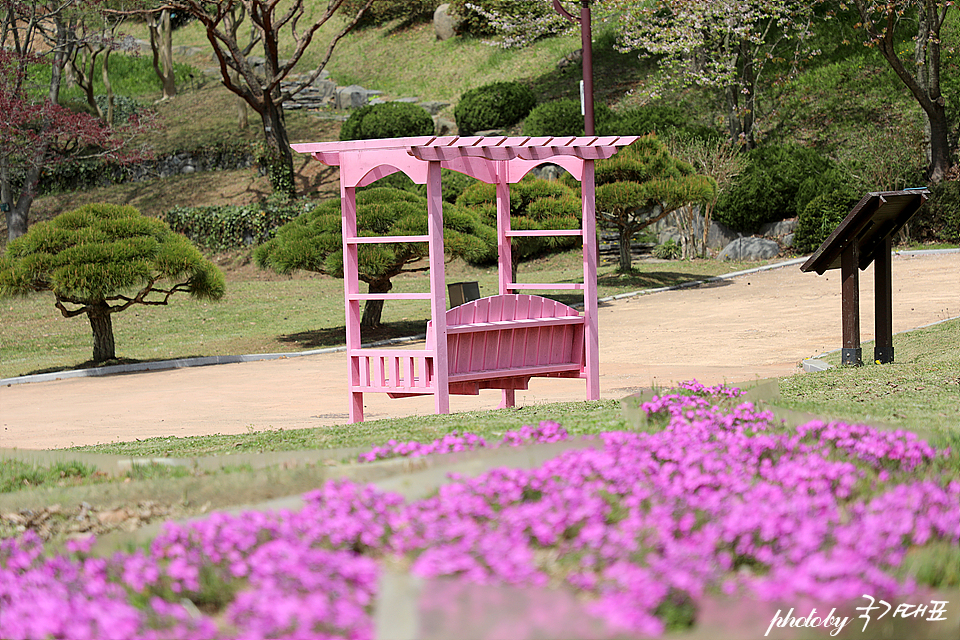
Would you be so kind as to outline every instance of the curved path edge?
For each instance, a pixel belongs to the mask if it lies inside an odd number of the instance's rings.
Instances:
[[[224,364],[273,360],[330,353],[336,353],[346,351],[345,345],[307,351],[261,354],[252,354],[196,357],[115,365],[94,368],[70,370],[28,375],[0,379],[0,385],[6,386],[38,382],[46,382],[69,378],[96,377],[150,371],[155,371]],[[763,271],[791,266],[803,262],[808,258],[802,257],[772,264],[672,286],[634,291],[601,298],[598,302],[604,302],[700,286],[706,283],[720,281]],[[365,344],[364,347],[376,347],[413,342],[425,339],[425,333],[412,336],[396,338]]]

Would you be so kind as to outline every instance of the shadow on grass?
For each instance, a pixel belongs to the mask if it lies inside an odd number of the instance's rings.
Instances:
[[[279,336],[277,340],[282,343],[292,344],[303,349],[312,349],[345,345],[345,326],[317,329]],[[361,333],[361,340],[365,343],[375,342],[394,338],[414,336],[425,333],[426,327],[426,320],[418,321],[404,321],[392,323],[385,323],[376,329],[362,328]]]

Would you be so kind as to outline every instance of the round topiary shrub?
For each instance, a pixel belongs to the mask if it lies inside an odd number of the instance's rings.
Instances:
[[[800,213],[795,231],[793,247],[800,253],[812,253],[823,243],[848,214],[857,200],[856,194],[849,186],[828,192],[815,197],[808,203]]]
[[[581,114],[580,101],[572,99],[565,99],[547,102],[536,106],[525,119],[523,125],[523,136],[575,136],[582,135],[584,130],[584,118]]]
[[[584,118],[581,112],[580,101],[575,99],[561,99],[537,105],[524,120],[523,129],[523,136],[583,136],[585,131]],[[610,108],[603,104],[597,103],[594,108],[595,124],[598,130],[602,129],[605,123],[613,117]]]
[[[496,82],[466,91],[453,111],[460,135],[470,136],[479,131],[509,127],[518,123],[528,115],[536,104],[536,98],[531,88],[516,82]]]
[[[368,105],[354,111],[341,128],[340,140],[374,139],[432,135],[435,129],[432,117],[424,108],[414,104],[397,102],[390,102],[373,105]]]

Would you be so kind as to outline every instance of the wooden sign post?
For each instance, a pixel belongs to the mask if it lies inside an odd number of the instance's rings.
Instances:
[[[839,268],[841,272],[841,284],[842,364],[859,366],[863,363],[860,339],[859,294],[859,271],[867,268],[871,262],[875,263],[875,323],[876,343],[873,361],[880,363],[894,362],[894,350],[892,338],[892,286],[891,263],[892,236],[900,230],[919,209],[929,196],[927,189],[910,189],[901,191],[873,192],[865,195],[828,238],[801,267],[802,272],[815,271],[822,276],[827,270]]]

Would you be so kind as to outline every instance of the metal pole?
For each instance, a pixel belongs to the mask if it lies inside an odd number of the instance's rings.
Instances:
[[[585,101],[585,134],[591,136],[595,134],[594,100],[593,75],[591,11],[588,0],[582,0],[581,17],[581,29],[583,53],[583,74]]]
[[[581,11],[578,19],[563,8],[560,0],[553,0],[553,5],[556,11],[571,21],[580,23],[581,29],[582,53],[582,65],[584,89],[584,113],[585,135],[595,135],[594,99],[592,49],[592,22],[590,6],[590,0],[581,0]]]

